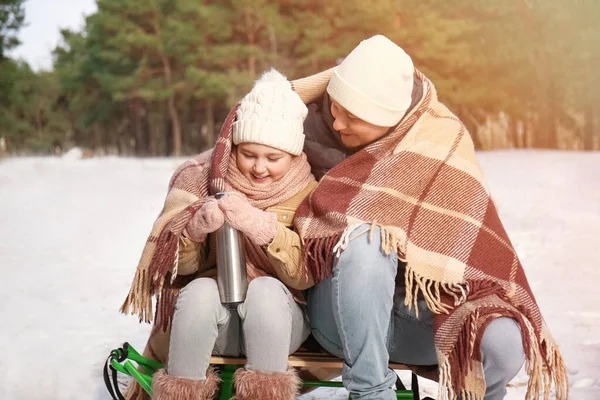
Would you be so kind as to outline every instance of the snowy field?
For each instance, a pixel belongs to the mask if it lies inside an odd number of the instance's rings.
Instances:
[[[126,340],[142,350],[149,326],[138,324],[136,317],[120,315],[117,311],[128,290],[140,253],[152,223],[160,210],[170,175],[181,160],[167,159],[150,160],[107,158],[81,160],[66,158],[20,158],[0,160],[0,322],[0,399],[86,399],[109,400],[102,379],[102,367],[108,352]],[[600,400],[600,263],[598,259],[600,240],[600,153],[573,153],[526,151],[500,151],[480,154],[480,159],[499,210],[511,238],[519,253],[547,323],[561,347],[568,366],[572,400]],[[344,389],[320,389],[301,398],[342,400],[348,397]],[[507,400],[524,399],[526,379],[521,373],[511,384]],[[435,396],[435,383],[421,381],[423,392]]]

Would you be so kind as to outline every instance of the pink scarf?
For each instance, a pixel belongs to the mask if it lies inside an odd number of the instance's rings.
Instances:
[[[269,207],[279,204],[288,199],[306,187],[307,185],[315,180],[314,176],[310,172],[310,166],[304,153],[299,156],[293,158],[290,170],[278,181],[265,187],[254,187],[240,171],[237,166],[236,161],[237,159],[235,151],[232,151],[229,160],[228,168],[225,177],[225,190],[228,191],[234,190],[243,193],[254,207],[264,210]]]

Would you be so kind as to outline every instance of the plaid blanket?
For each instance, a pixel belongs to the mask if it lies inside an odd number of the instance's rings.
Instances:
[[[530,377],[527,398],[538,398],[543,391],[547,399],[553,383],[557,399],[566,399],[568,388],[566,369],[559,351],[544,322],[522,266],[502,224],[484,181],[471,138],[461,121],[439,102],[433,84],[416,69],[416,78],[423,87],[423,96],[418,103],[389,134],[354,154],[330,170],[297,211],[295,225],[305,244],[305,262],[319,280],[331,276],[336,257],[354,236],[356,227],[366,223],[380,227],[384,252],[396,251],[401,259],[407,263],[405,279],[407,305],[415,304],[418,296],[424,297],[430,309],[435,313],[434,326],[439,365],[440,399],[484,399],[485,384],[479,347],[484,328],[495,318],[502,316],[514,318],[521,328]],[[307,104],[323,96],[332,70],[293,82],[293,87]]]
[[[237,104],[226,119],[215,148],[200,154],[179,166],[171,178],[163,209],[153,225],[141,255],[129,292],[120,309],[123,314],[137,314],[140,320],[148,323],[153,321],[152,298],[156,296],[156,317],[154,324],[164,331],[170,330],[175,304],[181,289],[195,276],[177,276],[180,237],[187,224],[204,203],[207,197],[225,189],[226,185],[225,175],[227,171],[232,144],[231,135],[231,128],[238,105]],[[246,239],[246,247],[253,245]],[[247,262],[252,263],[251,254]]]

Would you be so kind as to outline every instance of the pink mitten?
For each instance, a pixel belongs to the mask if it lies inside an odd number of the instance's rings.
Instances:
[[[183,233],[193,241],[200,243],[204,241],[209,233],[214,232],[224,224],[224,216],[217,202],[214,198],[209,198],[194,215],[187,225]]]
[[[236,192],[228,192],[222,197],[218,201],[220,208],[223,212],[226,220],[231,226],[245,234],[250,240],[259,245],[266,245],[270,243],[275,236],[277,229],[277,214],[263,211],[251,205],[243,194]]]

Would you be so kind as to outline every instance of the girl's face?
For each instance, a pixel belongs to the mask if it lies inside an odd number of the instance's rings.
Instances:
[[[250,182],[254,187],[265,187],[280,180],[290,170],[293,157],[291,154],[265,145],[253,143],[242,143],[236,146],[237,166],[240,171]]]

